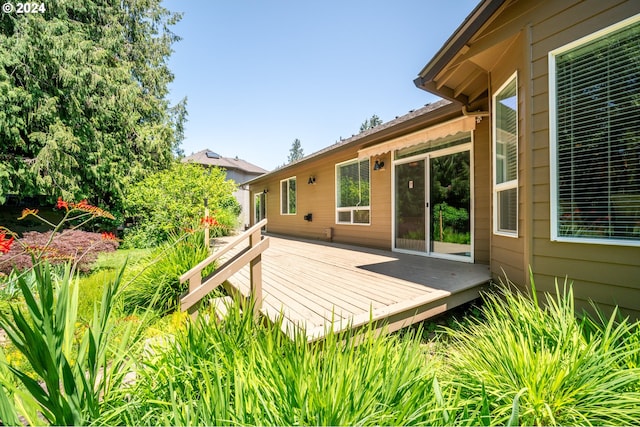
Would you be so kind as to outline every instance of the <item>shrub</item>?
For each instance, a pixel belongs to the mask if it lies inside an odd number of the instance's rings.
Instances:
[[[204,210],[204,199],[208,198],[208,205],[219,226],[213,227],[211,236],[220,235],[236,227],[241,207],[232,194],[237,188],[233,181],[226,181],[224,171],[218,168],[206,169],[199,165],[180,163],[175,163],[170,169],[155,173],[126,189],[125,208],[128,215],[134,219],[134,227],[125,233],[125,247],[153,247],[169,239],[170,235],[181,233],[184,229],[191,228],[201,220]]]
[[[450,340],[446,355],[447,361],[445,374],[460,390],[461,396],[473,402],[476,407],[482,407],[482,394],[486,393],[492,421],[501,424],[508,423],[513,401],[518,403],[520,425],[632,425],[640,418],[640,393],[633,391],[640,379],[638,369],[628,366],[630,352],[634,351],[627,344],[636,332],[633,325],[624,320],[616,324],[614,315],[600,328],[593,327],[594,323],[578,320],[574,309],[572,287],[566,285],[562,290],[556,289],[557,297],[546,295],[546,309],[540,306],[535,296],[535,284],[531,278],[533,298],[526,296],[505,285],[499,293],[485,294],[481,321],[473,321],[455,330],[449,330]],[[591,324],[589,333],[584,329],[586,324]]]
[[[65,230],[60,233],[50,231],[42,233],[38,232],[25,232],[22,238],[18,240],[19,244],[12,245],[11,250],[0,260],[0,271],[8,275],[14,268],[20,271],[32,268],[32,255],[42,252],[41,259],[45,259],[51,264],[62,264],[68,262],[76,264],[81,271],[88,271],[100,252],[114,252],[119,244],[116,240],[104,238],[102,234],[76,230]],[[55,233],[53,239],[50,237]]]
[[[180,295],[188,289],[188,283],[180,284],[179,277],[204,259],[209,255],[209,250],[204,241],[204,233],[200,231],[178,237],[174,236],[146,256],[143,261],[134,266],[127,271],[127,278],[131,281],[124,293],[125,310],[130,312],[138,308],[152,308],[164,314],[177,309]],[[209,274],[214,267],[203,270],[203,275]]]

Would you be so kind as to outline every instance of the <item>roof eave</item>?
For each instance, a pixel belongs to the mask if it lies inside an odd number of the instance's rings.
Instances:
[[[268,178],[275,174],[279,174],[302,164],[319,159],[336,152],[336,150],[343,150],[358,146],[366,147],[381,143],[390,138],[409,133],[418,129],[443,120],[457,114],[462,114],[458,105],[450,103],[441,106],[425,114],[401,122],[392,126],[378,130],[373,129],[364,135],[357,135],[334,147],[328,147],[317,152],[309,155],[298,161],[291,163],[245,182],[245,184],[252,184]],[[434,105],[445,101],[437,101]],[[398,119],[402,120],[402,116]]]
[[[455,57],[458,53],[501,6],[507,0],[482,0],[468,16],[434,56],[421,71],[416,79],[414,79],[414,84],[419,88],[447,99],[454,102],[464,104],[465,100],[446,93],[439,89],[433,84],[433,80]]]

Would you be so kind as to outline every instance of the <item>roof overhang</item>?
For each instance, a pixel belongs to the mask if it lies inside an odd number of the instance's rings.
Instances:
[[[390,140],[383,143],[361,149],[358,152],[358,158],[362,159],[381,155],[388,152],[402,149],[442,138],[462,132],[470,132],[475,130],[476,124],[476,116],[464,116],[402,136]]]
[[[506,0],[483,0],[475,8],[435,55],[420,72],[414,83],[419,88],[442,97],[451,101],[464,105],[470,104],[473,100],[463,91],[454,89],[436,81],[437,77],[462,53],[465,53],[469,48],[468,44],[472,38],[490,19],[500,8],[504,4]],[[479,73],[475,78],[482,78]]]

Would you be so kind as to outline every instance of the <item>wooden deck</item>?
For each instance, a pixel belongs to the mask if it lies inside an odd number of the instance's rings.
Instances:
[[[328,329],[361,328],[373,320],[380,329],[383,325],[393,331],[436,315],[456,306],[477,298],[481,289],[491,280],[488,265],[471,264],[346,245],[303,240],[270,235],[270,248],[262,255],[263,281],[263,299],[262,314],[272,320],[283,316],[283,330],[291,336],[297,328],[303,330],[310,342],[323,337]],[[249,293],[249,268],[245,267],[229,279],[227,285],[237,289],[246,297]]]

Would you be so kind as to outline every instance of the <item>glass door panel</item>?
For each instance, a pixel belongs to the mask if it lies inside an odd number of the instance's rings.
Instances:
[[[427,248],[426,241],[426,193],[425,188],[426,176],[425,170],[426,159],[396,165],[395,172],[395,248],[414,251],[426,252]]]
[[[471,257],[471,221],[470,152],[466,151],[452,154],[430,158],[429,166],[430,172],[429,204],[430,214],[430,245],[429,252],[454,256]]]

